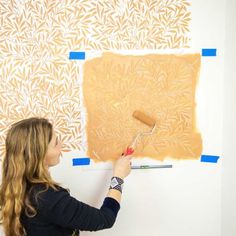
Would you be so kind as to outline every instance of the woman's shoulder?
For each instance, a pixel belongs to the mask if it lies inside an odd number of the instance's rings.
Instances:
[[[29,199],[28,203],[36,210],[37,214],[36,214],[39,219],[44,219],[45,217],[47,218],[49,214],[52,218],[57,216],[59,210],[66,206],[70,203],[70,199],[71,199],[69,192],[64,188],[60,186],[49,186],[46,184],[35,184],[31,186],[31,191],[28,193]]]
[[[62,198],[69,195],[69,191],[66,189],[58,185],[50,186],[47,184],[39,183],[41,184],[37,184],[31,185],[31,187],[29,189],[29,195],[32,202],[37,204],[37,206],[41,202],[45,203],[49,201],[52,202],[53,200],[53,202],[57,201]]]
[[[68,192],[68,189],[66,189],[59,185],[54,184],[42,183],[38,183],[36,184],[29,184],[27,188],[28,188],[30,192],[31,191],[35,193],[38,192],[56,191],[57,192],[64,191]]]

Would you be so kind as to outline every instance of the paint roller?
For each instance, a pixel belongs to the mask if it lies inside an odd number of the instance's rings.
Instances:
[[[153,133],[156,127],[156,121],[152,118],[142,112],[138,110],[134,111],[132,116],[136,119],[150,127],[151,127],[151,130],[147,132],[141,132],[136,135],[133,140],[130,146],[128,146],[126,150],[123,154],[125,156],[130,155],[134,152],[137,142],[137,140],[143,136],[150,135]]]

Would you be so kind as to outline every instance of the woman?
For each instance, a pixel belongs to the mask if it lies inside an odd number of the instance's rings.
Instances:
[[[95,231],[112,227],[116,219],[117,214],[120,208],[120,202],[122,191],[123,179],[129,174],[131,169],[130,164],[131,157],[122,157],[117,160],[115,164],[110,188],[106,197],[100,209],[94,208],[71,197],[67,190],[61,187],[52,180],[48,169],[52,166],[58,165],[61,153],[61,144],[53,130],[52,124],[46,119],[40,118],[29,118],[13,124],[7,134],[6,141],[6,151],[2,169],[2,182],[0,190],[0,202],[2,210],[2,219],[5,232],[5,236],[60,236],[79,235],[79,230]]]

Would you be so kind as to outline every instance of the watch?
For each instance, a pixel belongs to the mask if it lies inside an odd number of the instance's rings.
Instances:
[[[123,186],[124,182],[124,180],[118,177],[112,177],[110,187],[109,189],[115,189],[121,192],[122,193]]]

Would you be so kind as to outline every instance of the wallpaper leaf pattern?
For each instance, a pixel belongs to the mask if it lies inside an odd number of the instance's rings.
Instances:
[[[81,137],[83,128],[81,121],[81,102],[79,96],[81,92],[81,83],[79,79],[81,62],[68,61],[68,53],[72,50],[155,49],[189,48],[189,25],[191,20],[190,5],[187,0],[135,0],[131,1],[125,0],[64,0],[60,1],[46,0],[1,0],[0,5],[0,136],[0,156],[2,157],[5,135],[9,125],[20,119],[32,116],[43,116],[52,120],[59,134],[65,145],[63,149],[69,151],[75,149],[81,150],[85,148]]]

